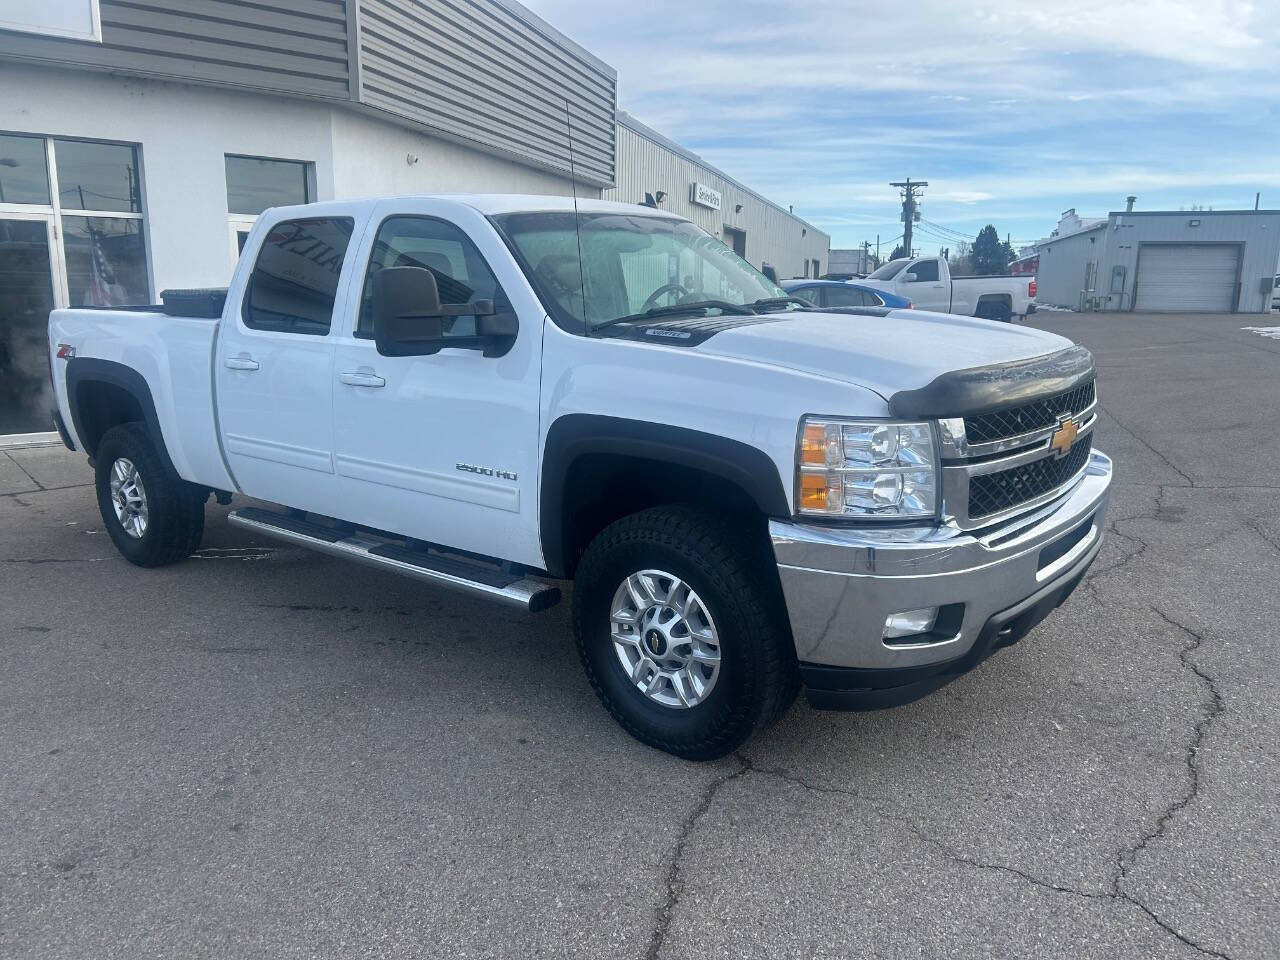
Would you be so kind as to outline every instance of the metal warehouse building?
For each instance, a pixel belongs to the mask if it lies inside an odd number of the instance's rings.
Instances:
[[[625,116],[617,123],[615,70],[512,0],[65,0],[56,3],[0,0],[0,315],[0,436],[48,430],[46,318],[53,307],[150,303],[167,287],[225,286],[255,217],[270,206],[361,196],[453,192],[508,192],[561,195],[613,196],[638,202],[655,189],[669,194],[664,208],[683,213],[759,261],[772,260],[784,276],[825,258],[826,237],[739,184]],[[633,135],[651,146],[633,150]]]
[[[605,199],[642,203],[647,200],[693,221],[757,266],[772,265],[781,278],[821,276],[829,255],[830,237],[782,207],[770,201],[621,110],[617,115],[617,186],[604,192]]]
[[[1104,221],[1084,221],[1079,230],[1046,240],[1038,246],[1039,260],[1037,301],[1082,310],[1176,312],[1266,312],[1270,309],[1272,285],[1280,258],[1280,211],[1128,211],[1111,213]]]

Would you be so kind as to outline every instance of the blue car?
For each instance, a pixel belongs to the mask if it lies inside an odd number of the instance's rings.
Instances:
[[[913,308],[912,302],[906,298],[860,285],[855,282],[828,280],[793,279],[780,281],[778,285],[789,294],[810,302],[816,306],[829,308],[844,307],[864,307]]]

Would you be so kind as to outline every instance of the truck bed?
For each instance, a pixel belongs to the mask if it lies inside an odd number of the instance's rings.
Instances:
[[[212,364],[218,321],[207,317],[173,316],[160,307],[121,307],[117,308],[79,308],[55,310],[50,315],[50,346],[56,356],[60,343],[74,347],[74,359],[55,361],[54,385],[59,407],[69,428],[74,429],[75,418],[69,404],[67,374],[57,368],[62,362],[86,370],[112,363],[134,370],[144,379],[155,405],[156,414],[171,461],[182,479],[222,489],[233,488],[218,443],[213,399]]]

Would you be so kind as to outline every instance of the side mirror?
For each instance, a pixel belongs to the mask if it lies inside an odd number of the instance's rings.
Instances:
[[[916,273],[912,272],[909,272],[903,275],[903,282],[910,283],[914,282],[918,282],[918,277]]]
[[[416,356],[436,354],[443,347],[443,325],[438,287],[432,272],[423,267],[386,267],[373,276],[372,291],[374,339],[379,353],[386,356]]]
[[[372,289],[373,332],[378,353],[385,356],[422,356],[433,355],[446,347],[483,350],[485,356],[500,356],[509,350],[518,331],[518,320],[514,312],[495,313],[493,300],[478,300],[465,304],[442,305],[435,276],[430,270],[419,267],[386,267],[373,276]],[[475,316],[475,336],[445,335],[444,317]]]

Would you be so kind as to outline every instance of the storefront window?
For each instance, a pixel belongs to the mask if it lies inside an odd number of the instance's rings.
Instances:
[[[142,220],[98,217],[63,216],[63,223],[68,289],[71,306],[107,306],[146,303],[150,300]]]
[[[225,161],[229,215],[256,216],[270,207],[303,204],[310,202],[307,164],[303,162],[227,155]]]
[[[0,135],[0,434],[49,431],[48,360],[47,324],[50,310],[58,307],[122,306],[148,303],[152,300],[146,250],[144,208],[141,192],[140,151],[136,145],[85,141],[17,133]]]
[[[60,204],[65,209],[140,213],[142,209],[138,173],[136,148],[128,145],[57,139],[54,144]]]
[[[25,204],[48,205],[50,201],[45,142],[43,138],[2,134],[0,138],[0,204]]]

